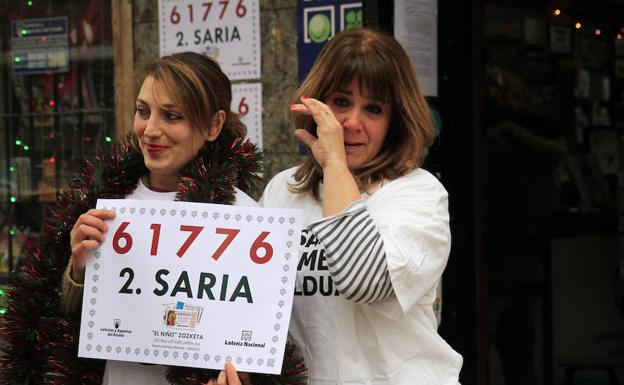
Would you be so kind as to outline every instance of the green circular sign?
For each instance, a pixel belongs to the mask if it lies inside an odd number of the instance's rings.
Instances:
[[[346,19],[348,24],[352,24],[356,22],[357,16],[356,17],[356,12],[348,12],[346,16]]]
[[[360,10],[358,11],[351,11],[347,12],[346,17],[346,29],[349,29],[358,27],[362,26],[362,11]]]
[[[315,15],[309,20],[308,27],[308,32],[310,39],[316,43],[322,43],[328,40],[331,30],[331,24],[329,18],[324,14],[320,13]]]

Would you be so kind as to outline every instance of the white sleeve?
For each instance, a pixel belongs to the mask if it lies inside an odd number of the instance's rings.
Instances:
[[[424,170],[418,170],[412,174],[389,183],[367,200],[367,209],[379,232],[383,241],[388,269],[394,292],[402,310],[406,312],[415,305],[432,305],[436,296],[435,288],[440,280],[448,259],[451,243],[448,209],[448,194],[436,178]]]
[[[426,171],[418,170],[411,174],[394,181],[383,187],[367,200],[360,200],[353,203],[340,214],[322,219],[311,224],[309,228],[325,247],[329,270],[339,291],[348,299],[358,302],[379,303],[388,298],[396,298],[403,313],[416,304],[432,305],[435,300],[435,290],[446,264],[450,248],[450,235],[448,211],[448,195],[440,183]]]

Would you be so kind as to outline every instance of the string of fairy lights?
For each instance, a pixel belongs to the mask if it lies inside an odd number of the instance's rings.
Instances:
[[[5,303],[5,292],[1,287],[0,289],[0,315],[2,315],[6,314],[7,310]]]
[[[574,28],[578,31],[587,29],[591,31],[593,30],[593,34],[598,37],[604,36],[605,32],[605,28],[597,27],[589,23],[585,23],[580,20],[574,21]],[[620,41],[624,39],[624,26],[623,26],[616,30],[614,35],[614,39]],[[560,8],[554,8],[551,13],[553,17],[557,18],[566,16],[566,13]]]
[[[6,314],[7,310],[6,305],[6,292],[0,286],[0,316]],[[29,151],[31,147],[27,144],[23,143],[20,139],[15,139],[15,145],[21,147],[25,151]],[[15,234],[15,230],[12,226],[8,228],[8,237],[13,237]],[[10,174],[15,173],[15,166],[9,163],[7,167]],[[17,197],[12,195],[9,197],[9,201],[12,205],[17,202]],[[32,7],[33,3],[33,0],[29,0],[25,3],[28,7]],[[21,62],[21,57],[17,57],[13,59],[17,63]],[[27,35],[29,31],[23,30],[19,32],[23,35]]]
[[[19,139],[15,139],[14,145],[25,152],[29,152],[31,150],[31,146],[27,144],[21,139],[17,138]],[[8,170],[10,174],[17,172],[16,168],[13,164],[9,163]],[[12,204],[18,202],[18,197],[12,193],[9,200]],[[56,156],[52,156],[48,158],[47,157],[47,161],[53,164],[56,163]],[[110,143],[113,140],[111,136],[105,136],[104,139],[105,141]],[[86,139],[84,140],[88,141],[91,139]],[[14,233],[10,233],[10,235],[14,235]]]

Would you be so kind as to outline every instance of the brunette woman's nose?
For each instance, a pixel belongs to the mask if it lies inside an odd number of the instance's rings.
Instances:
[[[144,131],[144,135],[150,137],[156,137],[160,135],[161,131],[159,127],[160,122],[159,122],[158,118],[154,116],[154,114],[150,116],[146,123],[145,129]]]
[[[361,128],[361,115],[357,110],[353,109],[344,113],[340,120],[345,130],[356,130]]]

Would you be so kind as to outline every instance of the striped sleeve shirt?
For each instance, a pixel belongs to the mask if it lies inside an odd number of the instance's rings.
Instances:
[[[383,240],[362,199],[350,205],[344,212],[335,216],[328,217],[309,226],[309,230],[314,233],[325,248],[325,253],[330,274],[340,293],[350,300],[362,303],[373,303],[385,300],[394,295],[387,264]]]

